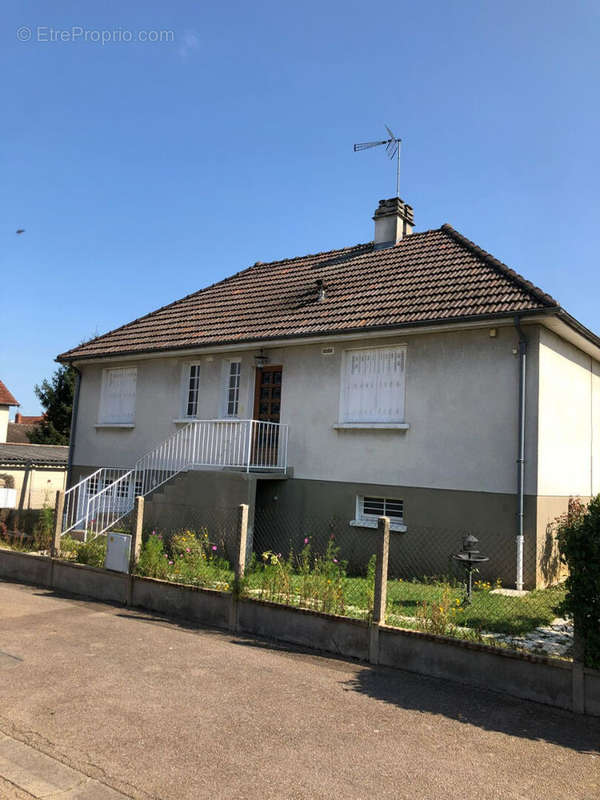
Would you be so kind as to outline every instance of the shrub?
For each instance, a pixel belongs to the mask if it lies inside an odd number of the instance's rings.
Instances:
[[[35,524],[33,530],[33,538],[35,550],[49,550],[52,542],[54,526],[54,519],[55,513],[53,508],[44,503],[43,507],[40,511],[38,519]]]
[[[164,542],[161,535],[153,531],[143,545],[137,565],[137,573],[142,576],[155,578],[166,579],[168,570],[167,555],[164,549]]]
[[[70,536],[66,535],[61,538],[61,553],[68,556],[78,563],[96,567],[104,567],[107,544],[106,536],[99,536],[87,542],[83,542],[73,539]]]
[[[332,537],[323,555],[313,555],[309,537],[305,537],[303,549],[298,555],[291,552],[288,559],[283,558],[281,554],[267,551],[262,554],[262,562],[256,568],[251,581],[246,581],[245,586],[256,586],[259,594],[262,599],[338,614],[345,613],[346,605],[344,593],[346,573],[346,563],[338,559],[339,551]]]
[[[450,586],[445,586],[442,597],[431,602],[423,601],[417,609],[417,627],[422,630],[431,633],[439,635],[452,635],[456,628],[455,620],[457,614],[461,607],[460,600],[454,597],[452,592]]]
[[[15,488],[15,481],[14,476],[7,473],[0,473],[0,486],[3,486],[9,489]]]
[[[569,573],[565,583],[566,595],[558,610],[573,619],[576,633],[583,645],[583,656],[586,666],[598,669],[600,665],[600,494],[586,506],[578,499],[570,499],[568,512],[556,520],[557,538],[561,559],[568,567]]]

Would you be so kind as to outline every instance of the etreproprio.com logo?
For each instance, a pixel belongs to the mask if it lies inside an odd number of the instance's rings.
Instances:
[[[105,45],[110,44],[143,43],[171,43],[175,41],[174,30],[131,30],[118,27],[110,29],[89,29],[82,26],[72,26],[68,28],[61,29],[50,26],[20,26],[16,31],[16,37],[19,42],[56,43],[76,43],[81,42]]]

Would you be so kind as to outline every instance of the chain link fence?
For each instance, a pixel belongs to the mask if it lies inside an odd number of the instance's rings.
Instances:
[[[301,514],[268,504],[250,513],[245,576],[240,586],[235,587],[234,574],[239,521],[239,505],[182,505],[167,511],[158,503],[146,508],[142,547],[136,570],[139,575],[224,591],[239,590],[242,596],[358,619],[371,620],[373,613],[376,552],[380,534],[376,528],[349,524],[349,520],[302,510]],[[568,658],[572,655],[573,631],[571,622],[561,617],[560,606],[564,596],[553,533],[549,528],[546,552],[540,553],[533,537],[526,537],[523,553],[523,575],[527,591],[516,592],[517,550],[514,532],[487,530],[480,531],[399,525],[392,520],[388,566],[386,624],[536,653]],[[62,536],[60,558],[103,568],[106,559],[107,535],[92,537],[79,530]],[[53,514],[32,535],[16,534],[0,529],[0,543],[15,549],[45,552],[50,548]],[[470,577],[465,562],[456,558],[463,550],[467,532],[479,541],[474,547],[481,560],[472,565]],[[131,534],[134,523],[134,511],[123,516],[111,530]],[[549,563],[552,580],[547,581]]]
[[[573,630],[571,622],[561,617],[559,608],[564,596],[561,575],[554,571],[554,581],[545,588],[532,588],[545,584],[535,543],[526,539],[523,554],[523,575],[529,590],[516,592],[517,550],[514,533],[436,528],[412,526],[404,532],[391,530],[388,567],[386,624],[541,654],[570,658],[572,654]],[[267,508],[257,510],[254,526],[254,549],[253,576],[251,583],[255,596],[274,601],[369,620],[373,609],[374,570],[378,531],[368,527],[353,527],[345,520],[305,514],[302,521],[295,515]],[[479,540],[475,548],[482,559],[468,568],[456,556],[462,552],[467,533]],[[469,595],[469,571],[472,590]]]

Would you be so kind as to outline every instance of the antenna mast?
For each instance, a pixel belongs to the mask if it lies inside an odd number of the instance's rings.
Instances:
[[[397,157],[396,184],[396,197],[400,197],[399,191],[400,181],[400,169],[401,139],[395,136],[389,127],[385,125],[387,131],[389,135],[390,139],[354,144],[353,149],[356,152],[375,147],[385,145],[386,147],[386,152],[390,159]]]

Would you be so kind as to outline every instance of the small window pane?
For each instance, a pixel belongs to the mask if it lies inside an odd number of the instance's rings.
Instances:
[[[387,516],[395,520],[403,520],[403,501],[398,499],[386,498],[363,497],[359,499],[359,505],[360,515],[368,519],[376,518],[380,516]]]
[[[188,369],[188,374],[186,396],[185,415],[189,417],[193,417],[197,416],[198,410],[199,391],[200,381],[200,366],[197,364],[191,364]]]
[[[229,372],[227,378],[225,403],[227,416],[238,416],[239,400],[240,379],[241,371],[241,363],[237,361],[232,361],[229,365]]]

